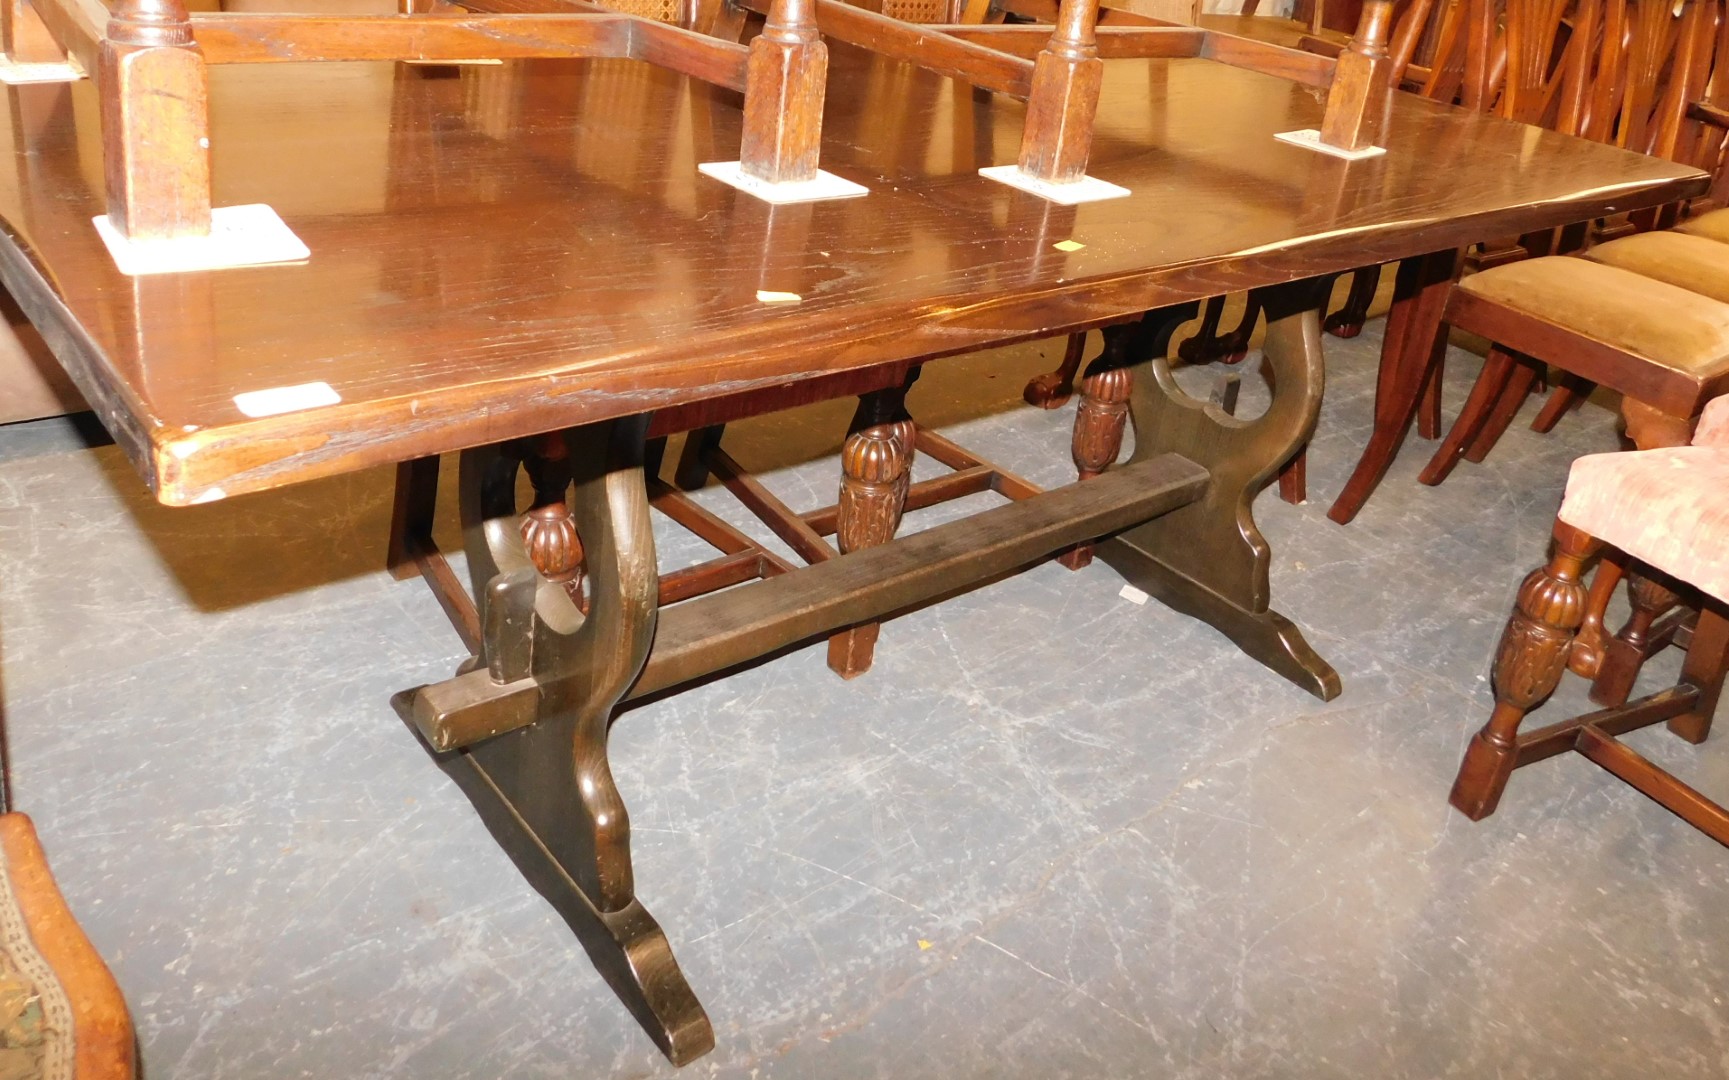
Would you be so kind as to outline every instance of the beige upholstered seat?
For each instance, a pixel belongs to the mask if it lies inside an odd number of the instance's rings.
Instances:
[[[1637,234],[1596,246],[1584,253],[1587,258],[1729,304],[1729,243],[1673,231],[1654,231]]]
[[[1559,519],[1623,551],[1634,558],[1721,599],[1729,600],[1729,397],[1719,397],[1707,407],[1691,446],[1635,452],[1589,455],[1573,463]]]
[[[1464,278],[1458,289],[1549,322],[1647,360],[1701,377],[1729,371],[1729,304],[1619,267],[1570,256],[1551,256],[1504,265]]]
[[[1675,227],[1677,231],[1710,239],[1718,242],[1729,243],[1729,209],[1714,211],[1686,220]]]

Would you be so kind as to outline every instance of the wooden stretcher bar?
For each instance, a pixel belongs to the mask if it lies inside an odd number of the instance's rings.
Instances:
[[[1191,503],[1203,495],[1210,481],[1207,470],[1174,453],[1116,469],[1084,484],[1072,484],[858,552],[697,599],[662,613],[651,653],[627,697],[641,697],[688,682],[839,628],[873,619],[985,581],[1088,538],[1108,534]],[[435,750],[450,751],[534,723],[543,687],[532,677],[500,682],[484,667],[409,694],[402,703],[412,722]]]

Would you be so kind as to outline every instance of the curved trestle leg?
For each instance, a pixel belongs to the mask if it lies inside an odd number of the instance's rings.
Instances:
[[[608,721],[646,661],[656,622],[659,581],[642,466],[647,420],[635,417],[566,431],[554,446],[485,447],[463,453],[462,507],[468,557],[484,630],[483,661],[497,684],[530,679],[539,687],[535,722],[440,758],[522,873],[571,926],[601,973],[670,1060],[683,1065],[713,1048],[713,1029],[675,962],[665,935],[635,896],[627,814],[607,761]],[[587,571],[588,612],[585,617],[566,582],[551,581],[536,565],[557,569],[580,558]],[[517,468],[527,466],[537,488],[527,543],[515,503]],[[567,484],[575,485],[567,515],[560,510]]]
[[[1181,611],[1208,621],[1252,656],[1322,699],[1334,698],[1341,690],[1337,673],[1311,649],[1296,626],[1270,608],[1269,548],[1253,519],[1252,500],[1311,437],[1319,408],[1323,378],[1319,313],[1330,279],[1309,279],[1260,291],[1269,324],[1264,356],[1274,393],[1265,413],[1247,421],[1229,415],[1218,405],[1192,399],[1179,388],[1163,355],[1171,333],[1195,312],[1192,303],[1149,313],[1139,325],[1128,355],[1139,364],[1129,405],[1136,438],[1133,462],[1173,451],[1209,468],[1213,480],[1205,497],[1097,545],[1097,555],[1141,589]]]

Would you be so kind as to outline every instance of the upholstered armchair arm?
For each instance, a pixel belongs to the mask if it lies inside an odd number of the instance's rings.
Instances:
[[[1729,449],[1729,394],[1719,396],[1708,403],[1703,412],[1694,434],[1693,445],[1700,446],[1711,446]]]

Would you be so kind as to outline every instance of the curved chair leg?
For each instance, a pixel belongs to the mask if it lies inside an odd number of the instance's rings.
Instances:
[[[1217,361],[1228,364],[1240,363],[1246,356],[1251,338],[1261,316],[1261,304],[1256,292],[1252,291],[1245,297],[1245,309],[1236,327],[1229,332],[1219,333],[1219,327],[1227,297],[1212,297],[1207,303],[1200,328],[1197,333],[1179,346],[1177,355],[1184,363],[1201,364]]]
[[[1519,589],[1516,607],[1504,631],[1494,664],[1493,676],[1496,704],[1487,724],[1471,739],[1450,796],[1450,803],[1475,821],[1493,813],[1517,760],[1516,732],[1526,713],[1552,694],[1565,668],[1586,603],[1586,591],[1580,580],[1583,565],[1599,544],[1594,538],[1557,520],[1554,533],[1557,549],[1547,565],[1529,574]]]
[[[1377,379],[1373,433],[1349,479],[1327,514],[1335,523],[1346,524],[1355,517],[1385,475],[1410,428],[1430,376],[1446,347],[1443,318],[1446,301],[1458,269],[1458,251],[1448,250],[1402,260],[1397,270],[1394,308],[1389,315]]]
[[[1082,332],[1069,334],[1064,356],[1057,370],[1034,377],[1023,389],[1023,398],[1029,405],[1046,409],[1056,409],[1066,403],[1074,392],[1074,379],[1083,357],[1086,335]]]
[[[1635,399],[1623,397],[1621,407],[1627,438],[1640,450],[1686,446],[1691,443],[1694,422],[1690,419],[1673,416]]]
[[[1262,304],[1258,292],[1250,290],[1245,299],[1245,309],[1235,329],[1221,339],[1222,352],[1217,358],[1220,362],[1230,364],[1239,363],[1246,357],[1254,331],[1262,317]]]
[[[1216,296],[1207,300],[1203,310],[1201,323],[1195,334],[1178,345],[1177,358],[1186,363],[1197,364],[1209,362],[1228,353],[1223,337],[1219,332],[1226,296]]]
[[[1441,420],[1442,388],[1445,366],[1445,351],[1444,346],[1436,355],[1420,398],[1417,416],[1417,430],[1422,438],[1433,440],[1441,436]]]
[[[1476,435],[1465,449],[1464,458],[1474,463],[1481,463],[1503,435],[1533,389],[1541,372],[1539,364],[1521,358],[1512,369],[1505,388]]]
[[[1327,317],[1322,328],[1331,335],[1344,339],[1354,338],[1361,332],[1380,280],[1381,266],[1359,268],[1353,272],[1351,283],[1346,299],[1340,309]]]
[[[1542,408],[1531,424],[1531,430],[1540,433],[1550,433],[1566,412],[1578,407],[1590,393],[1593,383],[1568,373],[1563,375],[1551,391]]]
[[[1605,551],[1594,574],[1580,628],[1569,653],[1568,669],[1585,679],[1595,679],[1601,668],[1604,653],[1610,637],[1605,624],[1607,607],[1624,575],[1625,557],[1618,549],[1609,548]]]
[[[1420,483],[1432,486],[1438,485],[1446,479],[1488,420],[1492,407],[1504,394],[1518,361],[1512,353],[1498,345],[1493,345],[1461,411],[1447,435],[1419,476]]]

